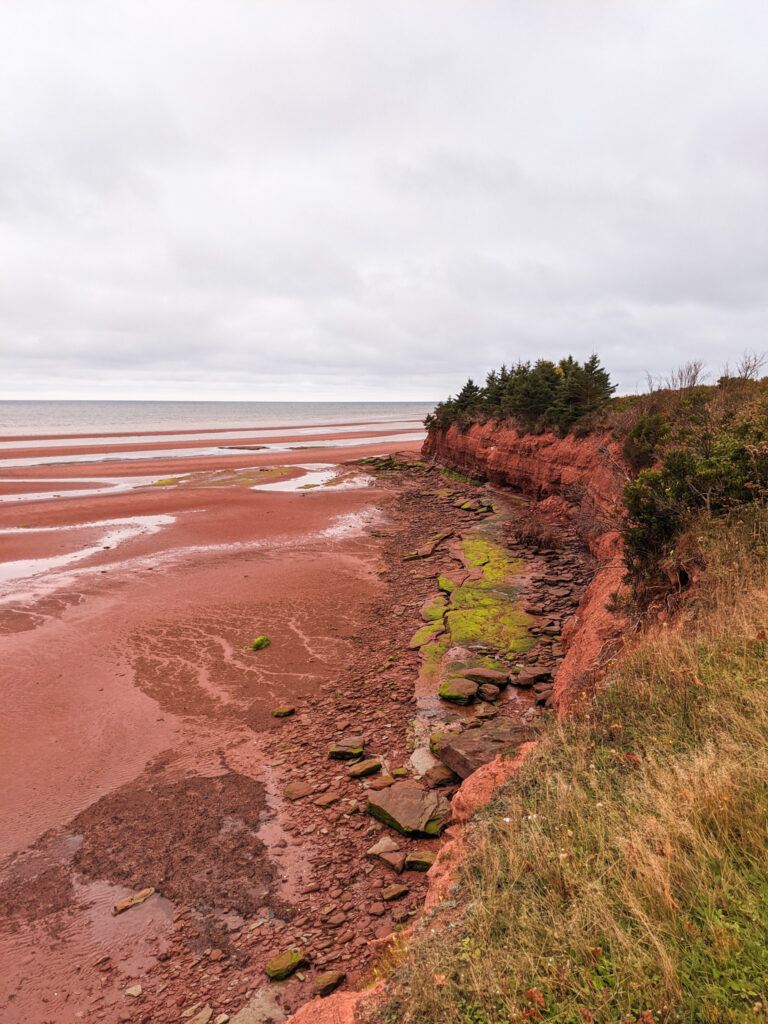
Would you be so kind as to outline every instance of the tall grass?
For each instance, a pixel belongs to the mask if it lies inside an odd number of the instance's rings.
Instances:
[[[584,1024],[594,1021],[751,1022],[768,1016],[768,639],[768,512],[756,507],[745,521],[697,521],[694,539],[703,551],[709,569],[677,622],[653,624],[612,669],[605,693],[573,719],[552,725],[526,767],[474,824],[454,901],[426,921],[391,979],[391,1000],[381,1019],[418,1024],[492,1024],[533,1019]]]

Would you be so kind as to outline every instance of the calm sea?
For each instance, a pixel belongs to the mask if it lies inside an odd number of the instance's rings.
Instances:
[[[118,401],[0,401],[0,436],[71,434],[98,435],[121,432],[136,433],[163,431],[244,429],[286,426],[307,426],[316,424],[367,423],[408,420],[421,421],[435,404],[430,402],[272,402]]]

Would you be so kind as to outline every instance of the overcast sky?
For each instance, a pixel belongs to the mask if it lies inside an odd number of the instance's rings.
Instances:
[[[438,399],[502,362],[596,352],[627,391],[685,359],[702,356],[714,371],[746,348],[768,349],[768,4],[763,0],[492,0],[351,0],[347,3],[283,0],[107,0],[2,0],[0,7],[0,387],[5,398]]]

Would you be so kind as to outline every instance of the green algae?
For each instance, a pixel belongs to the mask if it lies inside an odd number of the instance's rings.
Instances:
[[[485,533],[477,532],[465,537],[462,544],[464,555],[470,568],[483,567],[483,582],[492,584],[501,583],[522,570],[523,566],[522,560],[511,557],[503,546],[489,537]]]
[[[431,623],[420,628],[412,638],[409,645],[411,649],[419,648],[426,644],[444,632],[442,620],[438,622]]]
[[[442,640],[427,644],[421,648],[422,665],[421,670],[421,675],[428,679],[437,675],[440,669],[443,657],[450,648],[451,644],[450,640]]]
[[[439,576],[438,581],[438,587],[440,591],[446,594],[450,594],[457,588],[457,584],[447,577],[443,576]]]
[[[432,602],[423,606],[421,613],[422,617],[425,621],[430,623],[435,622],[442,621],[446,608],[446,603],[444,599],[437,598]]]

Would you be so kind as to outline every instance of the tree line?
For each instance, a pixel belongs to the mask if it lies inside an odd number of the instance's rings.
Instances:
[[[598,356],[593,354],[581,364],[570,355],[556,363],[542,359],[535,362],[520,362],[510,367],[504,366],[487,374],[484,386],[479,386],[470,378],[455,397],[451,397],[440,403],[426,421],[426,425],[444,428],[455,422],[464,427],[478,420],[495,420],[514,419],[527,431],[554,429],[566,434],[578,420],[602,410],[617,388],[601,365]]]

